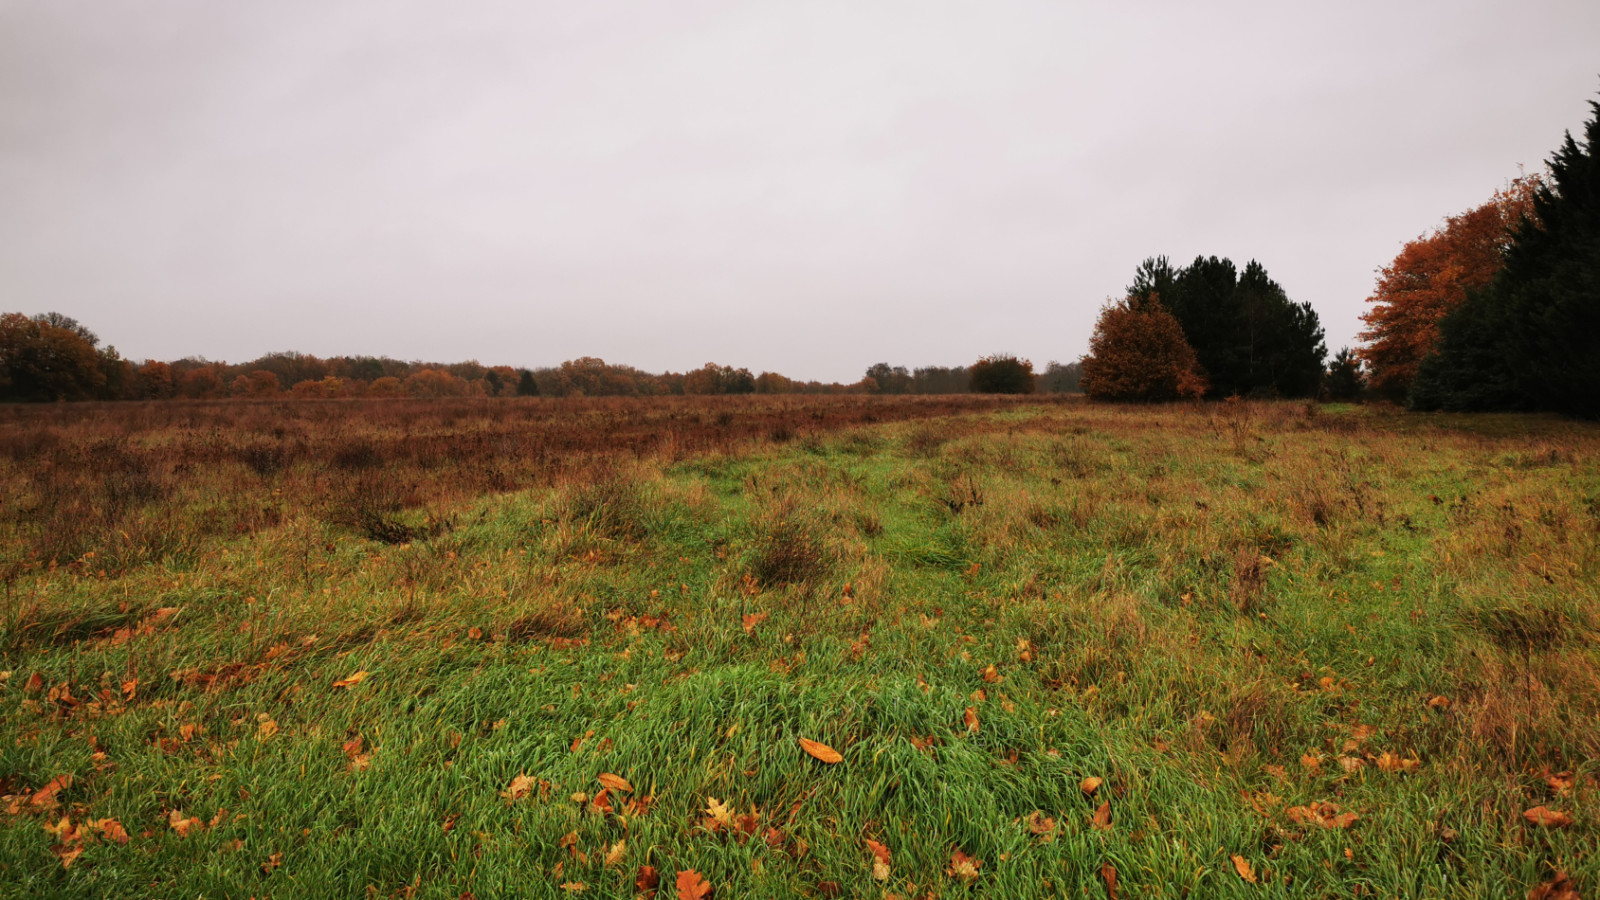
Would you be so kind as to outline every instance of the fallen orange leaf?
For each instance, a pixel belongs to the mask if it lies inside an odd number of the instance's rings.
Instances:
[[[169,817],[169,826],[178,833],[179,837],[186,837],[190,831],[205,827],[202,819],[191,817],[185,817],[179,810],[171,810]]]
[[[1257,883],[1257,877],[1254,869],[1251,863],[1243,857],[1239,855],[1232,855],[1231,859],[1236,870],[1240,877],[1245,881],[1252,884]]]
[[[122,845],[129,843],[130,837],[124,828],[116,819],[105,818],[98,820],[92,820],[89,824],[107,840]]]
[[[748,634],[753,634],[754,629],[763,621],[768,617],[769,613],[761,613],[745,614],[742,618],[742,626],[744,631]]]
[[[891,875],[891,853],[885,845],[870,839],[863,839],[873,858],[872,868],[873,878],[879,881],[886,881]]]
[[[50,810],[55,808],[59,805],[56,796],[61,790],[71,785],[74,777],[70,774],[62,774],[55,777],[44,787],[32,795],[28,803],[37,810]]]
[[[1099,830],[1108,830],[1111,826],[1111,810],[1109,800],[1101,804],[1094,814],[1091,823],[1093,827]]]
[[[1083,779],[1080,784],[1081,791],[1086,795],[1093,795],[1103,783],[1103,779],[1096,776],[1091,776]]]
[[[632,785],[625,779],[613,773],[601,773],[598,777],[598,781],[607,788],[620,793],[632,793],[634,789]]]
[[[1117,871],[1109,862],[1105,862],[1100,869],[1100,874],[1106,883],[1109,900],[1116,900],[1117,896]]]
[[[510,801],[514,801],[526,796],[532,791],[537,784],[537,780],[524,772],[514,777],[505,791],[501,792],[501,796]]]
[[[982,860],[969,856],[959,849],[954,849],[951,854],[950,862],[946,869],[947,874],[960,880],[969,882],[977,878],[982,864]]]
[[[367,678],[369,674],[366,670],[360,670],[344,678],[338,679],[332,684],[332,688],[337,689],[346,688],[358,684]]]
[[[659,875],[653,866],[640,866],[635,881],[635,891],[644,896],[653,896],[659,885]]]
[[[843,761],[842,755],[830,746],[803,738],[798,740],[802,748],[807,754],[820,761],[827,764],[837,764]]]
[[[1564,870],[1558,870],[1553,873],[1551,880],[1538,885],[1529,892],[1527,900],[1581,900],[1575,884]]]
[[[1314,802],[1306,806],[1298,806],[1285,809],[1285,814],[1296,824],[1313,824],[1330,829],[1342,829],[1351,827],[1359,818],[1358,814],[1351,812],[1340,813],[1337,805],[1326,802]]]
[[[1541,805],[1525,811],[1522,815],[1529,823],[1540,827],[1555,828],[1563,828],[1571,825],[1573,821],[1570,815],[1561,811],[1551,810]]]
[[[967,707],[964,716],[964,721],[967,731],[975,733],[980,732],[980,723],[974,707]]]
[[[697,871],[691,869],[679,872],[677,876],[676,883],[679,900],[702,900],[710,894],[712,887]]]
[[[1055,818],[1044,815],[1042,811],[1034,810],[1027,818],[1027,829],[1034,835],[1040,837],[1042,843],[1051,843],[1054,839],[1054,834],[1057,824]]]

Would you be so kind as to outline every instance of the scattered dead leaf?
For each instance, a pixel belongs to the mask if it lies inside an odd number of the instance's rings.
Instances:
[[[1528,894],[1528,900],[1582,900],[1576,886],[1564,870],[1556,870],[1550,880],[1534,887]]]
[[[891,853],[885,845],[870,839],[864,839],[864,843],[872,856],[872,874],[875,881],[887,881],[891,874]]]
[[[520,773],[512,779],[506,790],[500,795],[509,801],[515,801],[528,795],[538,785],[538,780],[525,773]]]
[[[36,812],[51,811],[59,806],[57,795],[60,791],[70,786],[73,781],[73,774],[67,773],[56,776],[42,788],[32,794],[29,800],[30,807]]]
[[[652,897],[657,891],[659,884],[659,875],[653,866],[641,866],[638,870],[634,884],[636,892],[641,896]]]
[[[1531,824],[1539,827],[1550,828],[1564,828],[1570,826],[1573,822],[1571,816],[1564,812],[1550,809],[1542,805],[1526,810],[1522,816]]]
[[[1314,802],[1306,806],[1289,807],[1284,811],[1290,820],[1298,824],[1313,824],[1323,828],[1336,829],[1350,828],[1360,817],[1354,812],[1340,812],[1337,805],[1327,802]]]
[[[191,831],[204,829],[204,821],[194,817],[186,817],[179,810],[173,809],[169,815],[169,825],[180,837],[187,837]]]
[[[982,864],[982,860],[968,855],[959,849],[954,849],[951,854],[949,863],[946,868],[946,874],[964,882],[971,882],[977,878]]]
[[[1231,860],[1236,871],[1242,879],[1248,883],[1254,884],[1258,881],[1257,876],[1252,864],[1242,856],[1238,855],[1232,855]]]
[[[679,872],[676,880],[676,884],[679,900],[702,900],[710,895],[712,887],[697,871],[691,869]]]
[[[1026,818],[1026,826],[1030,833],[1040,838],[1040,843],[1049,843],[1054,840],[1057,823],[1053,817],[1046,816],[1041,810],[1035,810]]]
[[[830,746],[821,743],[802,738],[798,741],[802,748],[807,754],[820,761],[827,764],[837,764],[843,761],[842,755]]]
[[[1109,801],[1104,801],[1092,816],[1091,825],[1098,830],[1109,830],[1111,827],[1111,807]]]

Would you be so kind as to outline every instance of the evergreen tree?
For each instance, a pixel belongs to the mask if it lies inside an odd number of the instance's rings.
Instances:
[[[539,391],[538,386],[533,374],[530,370],[526,369],[520,370],[518,383],[516,387],[516,395],[524,397],[531,396],[539,396]]]
[[[1533,217],[1515,229],[1504,267],[1487,289],[1473,294],[1441,323],[1439,349],[1422,363],[1411,399],[1416,408],[1462,410],[1499,409],[1539,409],[1600,418],[1600,163],[1594,154],[1600,149],[1600,103],[1593,102],[1582,145],[1569,134],[1548,164],[1550,176],[1535,192]]]
[[[1141,264],[1129,289],[1129,305],[1137,310],[1154,297],[1177,319],[1210,385],[1210,396],[1253,395],[1314,396],[1318,390],[1326,351],[1319,319],[1308,303],[1295,304],[1259,263],[1252,260],[1241,273],[1230,259],[1199,256],[1186,268],[1174,269],[1165,257],[1150,258]]]
[[[1330,401],[1341,402],[1359,400],[1366,388],[1360,361],[1348,346],[1339,351],[1329,365],[1322,382],[1324,398]]]

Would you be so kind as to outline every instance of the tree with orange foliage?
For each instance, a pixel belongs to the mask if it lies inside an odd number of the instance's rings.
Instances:
[[[201,366],[186,372],[178,381],[177,389],[181,396],[193,399],[214,397],[222,393],[223,384],[212,366]]]
[[[1442,226],[1408,243],[1392,263],[1380,270],[1377,286],[1368,302],[1374,305],[1361,317],[1368,327],[1359,337],[1367,344],[1357,352],[1368,369],[1369,389],[1392,400],[1404,400],[1423,360],[1435,349],[1439,339],[1439,322],[1463,302],[1469,292],[1486,288],[1504,265],[1504,253],[1510,245],[1512,229],[1533,213],[1533,196],[1541,181],[1537,176],[1520,176],[1484,204],[1459,215],[1449,217]]]
[[[1156,294],[1131,297],[1103,308],[1090,341],[1090,353],[1082,361],[1081,387],[1091,400],[1163,402],[1183,398],[1200,399],[1209,387],[1178,320],[1162,306]]]

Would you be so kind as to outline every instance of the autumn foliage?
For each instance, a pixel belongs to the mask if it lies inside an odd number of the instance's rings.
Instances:
[[[1008,354],[998,354],[981,358],[970,367],[970,390],[975,393],[1018,394],[1028,394],[1036,391],[1036,378],[1031,361]]]
[[[1091,399],[1122,401],[1167,401],[1185,398],[1199,399],[1207,389],[1207,382],[1200,372],[1196,356],[1176,318],[1161,305],[1158,297],[1152,295],[1142,299],[1132,297],[1103,309],[1090,341],[1090,352],[1082,362],[1082,387]]]
[[[1469,292],[1487,287],[1504,265],[1504,253],[1510,244],[1512,229],[1533,212],[1533,198],[1540,181],[1536,176],[1524,176],[1512,182],[1487,202],[1464,213],[1449,217],[1442,226],[1409,242],[1389,265],[1381,269],[1374,293],[1367,301],[1373,305],[1362,317],[1368,328],[1360,335],[1366,345],[1358,353],[1368,368],[1371,390],[1393,399],[1404,399],[1416,377],[1421,362],[1438,345],[1440,321],[1463,302]]]

